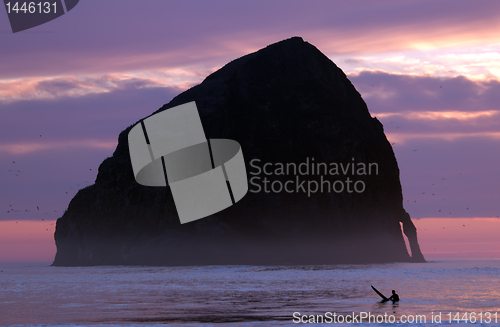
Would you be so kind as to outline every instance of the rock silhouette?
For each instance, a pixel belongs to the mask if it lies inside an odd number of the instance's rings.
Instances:
[[[55,236],[57,252],[53,265],[111,265],[116,264],[151,265],[266,264],[317,264],[410,261],[423,262],[414,225],[403,207],[398,165],[381,123],[371,116],[364,101],[342,71],[315,47],[297,36],[274,44],[233,61],[207,77],[202,83],[180,94],[156,112],[192,101],[196,101],[207,138],[225,138],[235,140],[241,144],[249,178],[253,177],[250,161],[257,158],[263,163],[302,163],[307,159],[327,163],[378,163],[378,175],[350,176],[365,182],[365,192],[317,192],[308,197],[306,193],[269,192],[250,192],[235,205],[211,216],[186,224],[180,224],[170,190],[166,187],[148,187],[137,184],[132,173],[127,138],[131,125],[122,132],[115,152],[101,164],[94,184],[80,190],[71,201],[66,212],[57,221]],[[267,177],[280,181],[295,180],[296,176],[281,175]],[[408,254],[402,232],[401,224],[411,246],[412,257]],[[321,175],[299,176],[304,180],[320,181]],[[324,179],[345,179],[346,176],[323,176]]]

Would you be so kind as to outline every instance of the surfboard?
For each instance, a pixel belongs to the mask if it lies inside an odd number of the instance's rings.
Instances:
[[[382,302],[384,302],[391,301],[386,297],[379,291],[373,286],[371,284],[372,289],[382,298]]]

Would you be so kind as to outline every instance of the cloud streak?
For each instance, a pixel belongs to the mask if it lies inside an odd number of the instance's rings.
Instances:
[[[500,79],[500,46],[498,42],[494,42],[475,46],[459,47],[439,47],[425,51],[403,50],[391,52],[376,53],[359,56],[331,56],[332,60],[340,64],[345,71],[350,74],[365,71],[370,71],[374,72],[381,71],[398,74],[419,76],[426,75],[431,75],[434,77],[450,77],[465,76],[470,79],[481,81],[493,79]]]
[[[458,111],[429,111],[413,112],[403,113],[399,112],[393,113],[377,113],[377,117],[380,118],[402,117],[410,120],[416,119],[421,120],[457,120],[464,121],[475,120],[479,118],[490,118],[499,115],[500,111],[494,110],[489,110],[485,111],[474,112]]]
[[[117,141],[113,140],[108,141],[102,140],[91,140],[66,140],[51,142],[42,142],[20,143],[6,143],[4,144],[0,143],[0,154],[2,153],[14,155],[22,155],[34,152],[52,150],[59,150],[80,148],[101,149],[106,149],[111,150],[117,146]]]
[[[70,75],[66,76],[48,77],[29,77],[6,81],[0,80],[0,104],[26,100],[55,100],[66,97],[81,97],[94,94],[109,93],[115,91],[148,88],[159,88],[166,87],[179,92],[188,88],[201,81],[204,76],[208,75],[211,71],[190,70],[177,68],[151,71],[100,74],[85,76],[74,76]]]
[[[432,139],[439,139],[447,141],[455,141],[461,139],[467,138],[482,139],[488,139],[496,141],[500,141],[500,132],[494,132],[458,133],[445,132],[435,133],[428,133],[422,132],[420,133],[385,133],[388,140],[392,143],[401,145],[406,143],[410,140],[419,139],[427,140]]]

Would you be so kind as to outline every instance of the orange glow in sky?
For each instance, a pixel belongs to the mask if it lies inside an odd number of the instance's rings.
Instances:
[[[500,233],[500,219],[496,218],[424,218],[412,220],[417,228],[418,240],[422,251],[427,260],[450,258],[500,258],[500,240],[498,236]]]
[[[55,220],[43,221],[20,220],[18,221],[0,221],[0,262],[44,262],[51,263],[55,257],[56,248],[54,240]]]
[[[500,232],[500,219],[496,218],[424,218],[412,220],[417,228],[419,243],[426,260],[441,259],[470,258],[500,258],[500,240],[498,236]],[[55,220],[48,221],[0,221],[0,262],[44,262],[51,263],[54,258],[56,251],[53,235],[55,230]]]

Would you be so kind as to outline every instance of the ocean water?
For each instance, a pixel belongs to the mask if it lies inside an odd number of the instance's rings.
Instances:
[[[93,267],[54,267],[38,264],[13,264],[0,266],[0,326],[94,326],[135,325],[176,326],[297,326],[299,321],[307,321],[309,326],[350,326],[353,317],[356,325],[368,326],[409,325],[441,326],[446,325],[471,326],[500,326],[500,260],[449,260],[445,261],[433,261],[423,264],[403,263],[358,265],[270,266],[144,267],[115,266]],[[369,286],[373,285],[388,296],[394,288],[402,298],[398,304],[380,303],[380,298]]]

